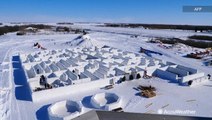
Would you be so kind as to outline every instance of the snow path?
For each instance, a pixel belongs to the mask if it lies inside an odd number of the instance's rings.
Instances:
[[[11,101],[10,96],[11,98],[11,87],[12,89],[11,83],[10,72],[11,74],[10,57],[11,48],[2,49],[1,47],[2,53],[0,54],[4,56],[2,58],[0,61],[1,65],[0,63],[0,102],[1,100],[0,104],[0,108],[1,112],[0,113],[0,117],[2,117],[4,119],[10,119],[10,115]]]

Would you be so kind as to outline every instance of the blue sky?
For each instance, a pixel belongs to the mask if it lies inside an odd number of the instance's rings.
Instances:
[[[0,22],[59,22],[63,21],[76,22],[76,21],[83,22],[123,22],[144,23],[181,24],[197,24],[212,25],[212,13],[186,13],[182,12],[182,7],[186,5],[212,5],[212,0],[0,0]]]

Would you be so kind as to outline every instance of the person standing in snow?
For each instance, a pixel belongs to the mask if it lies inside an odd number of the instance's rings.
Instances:
[[[211,76],[212,75],[208,74],[208,80],[210,80]]]
[[[45,85],[46,83],[46,79],[44,75],[41,75],[40,78],[40,85]]]

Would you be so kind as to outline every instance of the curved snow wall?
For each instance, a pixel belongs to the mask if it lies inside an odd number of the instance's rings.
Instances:
[[[82,113],[83,112],[83,108],[81,102],[78,102],[70,100],[65,100],[67,101],[63,101],[57,102],[51,105],[48,109],[49,119],[52,120],[70,120],[75,117],[76,117]]]
[[[91,101],[90,101],[93,106],[98,109],[102,109],[110,111],[111,110],[116,109],[114,108],[119,108],[121,105],[121,99],[117,94],[113,93],[109,93],[105,92],[107,93],[99,93],[92,96]]]

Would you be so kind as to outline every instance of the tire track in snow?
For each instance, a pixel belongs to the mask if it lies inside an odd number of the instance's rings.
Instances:
[[[135,97],[131,98],[124,108],[124,109],[128,110],[132,110],[145,99],[139,96],[133,96]]]

